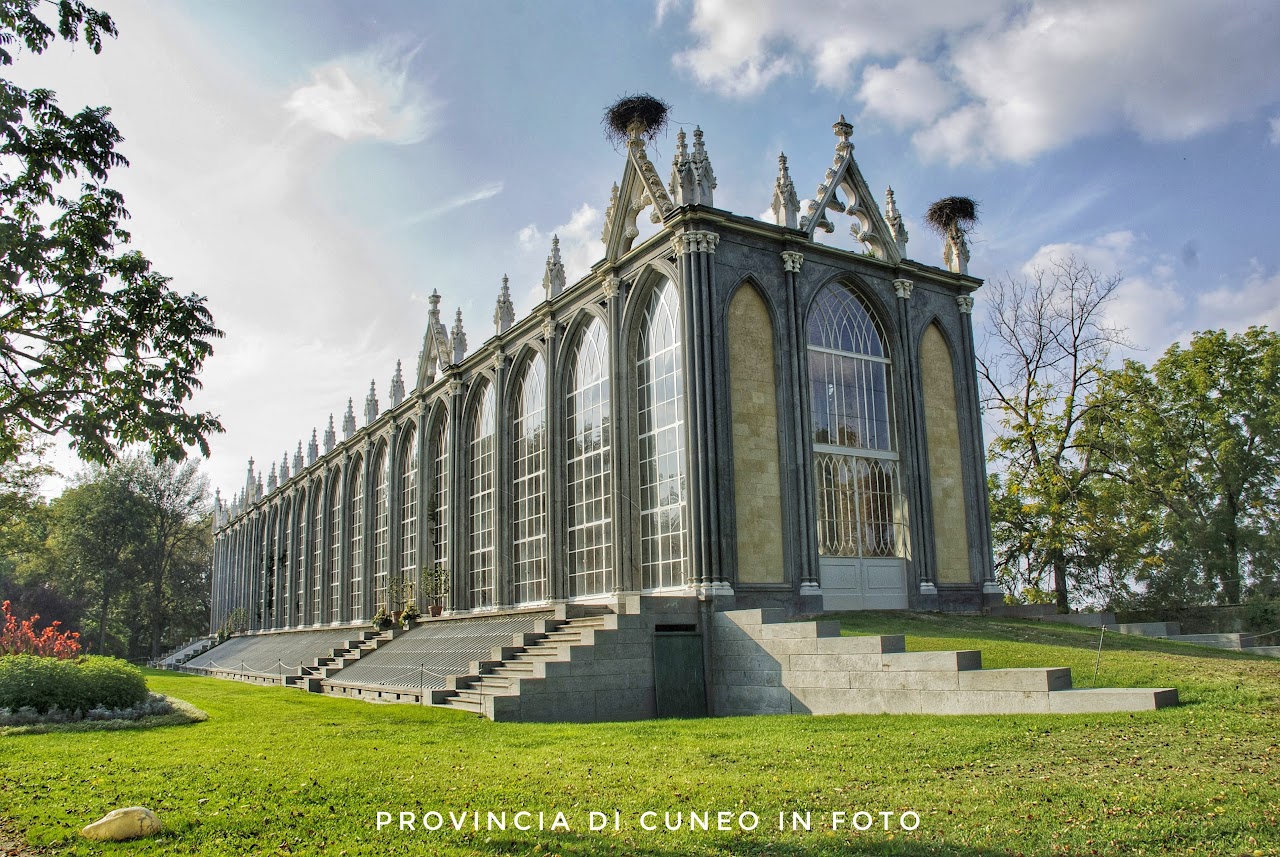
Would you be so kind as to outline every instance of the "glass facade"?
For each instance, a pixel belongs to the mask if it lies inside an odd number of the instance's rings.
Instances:
[[[642,588],[653,589],[681,586],[686,583],[685,553],[686,509],[684,421],[684,386],[679,299],[675,286],[667,280],[652,291],[641,325],[637,369],[639,433],[641,557]]]

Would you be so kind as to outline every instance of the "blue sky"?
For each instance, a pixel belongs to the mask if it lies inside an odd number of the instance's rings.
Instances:
[[[970,271],[979,277],[1018,276],[1038,260],[1070,253],[1126,278],[1109,313],[1149,358],[1194,329],[1280,323],[1280,248],[1276,197],[1280,174],[1280,7],[1271,2],[1053,2],[1042,0],[772,2],[768,0],[659,0],[655,3],[189,2],[104,2],[121,32],[97,57],[83,47],[19,56],[11,76],[20,84],[53,87],[64,107],[109,104],[133,166],[111,178],[128,200],[135,243],[183,291],[204,294],[226,336],[208,361],[197,407],[220,413],[226,428],[206,469],[227,495],[241,484],[247,457],[270,466],[354,400],[359,415],[372,378],[384,405],[397,358],[412,376],[433,287],[450,315],[461,307],[472,348],[491,335],[494,298],[507,273],[520,315],[535,303],[550,236],[560,234],[571,281],[600,256],[601,217],[624,160],[602,137],[602,110],[622,94],[648,91],[672,103],[673,131],[650,151],[655,163],[670,164],[676,127],[702,126],[718,179],[717,206],[759,218],[768,209],[779,151],[786,151],[799,195],[811,196],[833,154],[832,122],[843,112],[855,126],[856,157],[873,190],[892,184],[910,232],[909,257],[941,265],[941,245],[920,223],[924,209],[939,196],[968,195],[982,203]]]

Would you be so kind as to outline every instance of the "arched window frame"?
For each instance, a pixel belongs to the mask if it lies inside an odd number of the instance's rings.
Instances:
[[[496,425],[496,397],[494,384],[486,380],[475,396],[470,415],[468,535],[468,588],[470,596],[470,605],[474,610],[494,607],[494,574],[495,570],[494,541]]]
[[[311,618],[312,624],[319,624],[324,621],[326,606],[324,595],[324,590],[327,574],[324,562],[324,515],[325,505],[321,482],[314,479],[308,493],[310,498],[310,569],[313,593]]]
[[[546,478],[547,455],[546,366],[541,353],[536,353],[526,362],[514,399],[512,411],[512,443],[513,447],[512,504],[513,569],[515,588],[516,604],[538,603],[548,599],[546,502],[548,490]]]
[[[900,480],[891,379],[891,356],[885,334],[872,307],[860,294],[841,283],[824,285],[811,306],[807,328],[808,365],[819,556],[898,557],[905,552],[902,524]]]
[[[328,498],[328,570],[330,591],[329,596],[329,618],[331,622],[341,622],[342,576],[342,518],[343,500],[341,471],[336,471],[331,477]]]
[[[607,592],[607,575],[612,566],[613,525],[612,514],[612,455],[610,435],[611,374],[608,329],[600,318],[593,316],[577,337],[567,365],[566,412],[568,530],[567,534],[568,584],[570,597],[593,596]]]
[[[640,322],[636,359],[641,575],[641,588],[651,590],[685,586],[687,582],[686,551],[687,497],[681,309],[678,288],[665,277],[649,293]]]
[[[417,426],[413,423],[407,423],[404,429],[405,435],[400,444],[397,470],[399,482],[398,500],[399,504],[399,558],[400,580],[407,583],[418,580],[418,450],[418,437]]]
[[[349,617],[351,621],[357,621],[367,618],[363,582],[364,548],[363,530],[364,516],[364,475],[363,460],[357,456],[349,470],[347,478],[349,537],[349,578],[350,608]]]
[[[390,574],[390,484],[392,457],[385,442],[380,444],[374,456],[372,474],[374,480],[372,502],[373,526],[372,537],[373,559],[373,600],[368,608],[375,612],[381,608],[391,609],[389,588]]]

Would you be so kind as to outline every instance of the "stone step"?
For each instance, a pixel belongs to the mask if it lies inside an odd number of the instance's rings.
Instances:
[[[445,707],[465,711],[471,713],[481,714],[484,710],[480,703],[464,700],[454,696],[443,703],[437,703]]]
[[[1121,712],[1139,710],[1153,710],[1178,704],[1178,691],[1172,688],[1090,688],[1055,691],[1048,695],[1050,713],[1092,713]]]
[[[905,635],[880,635],[860,636],[844,636],[824,638],[817,638],[815,651],[819,654],[892,654],[905,652]]]
[[[1010,668],[1006,669],[967,670],[958,672],[959,690],[1006,691],[1058,691],[1072,689],[1071,672],[1069,668]]]

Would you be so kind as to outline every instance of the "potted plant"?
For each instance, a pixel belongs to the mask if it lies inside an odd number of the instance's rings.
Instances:
[[[392,628],[392,620],[385,607],[385,606],[379,608],[371,620],[374,628],[379,631],[384,631]]]
[[[443,564],[437,563],[426,575],[426,596],[428,600],[428,609],[431,616],[438,616],[442,614],[444,598],[449,594],[449,574]]]
[[[400,620],[402,627],[406,630],[412,628],[415,621],[422,615],[414,603],[410,602],[401,613]]]

